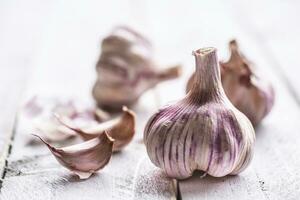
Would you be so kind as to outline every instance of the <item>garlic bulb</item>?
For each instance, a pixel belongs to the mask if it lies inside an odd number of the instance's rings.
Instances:
[[[107,37],[102,41],[102,51],[96,67],[98,75],[98,78],[93,88],[92,94],[98,105],[101,107],[112,110],[117,110],[121,109],[123,105],[129,106],[133,105],[144,92],[153,87],[160,82],[176,78],[180,75],[180,67],[176,66],[166,69],[159,69],[153,60],[152,49],[150,42],[138,33],[126,27],[118,27]]]
[[[144,135],[144,142],[146,146],[149,157],[154,164],[162,169],[171,177],[182,179],[190,177],[195,170],[201,170],[212,176],[221,177],[230,174],[237,174],[244,170],[248,165],[252,157],[253,147],[255,136],[254,130],[250,122],[247,117],[235,108],[230,102],[226,96],[222,87],[216,52],[216,48],[202,48],[193,52],[196,60],[196,66],[195,79],[190,91],[185,98],[174,104],[168,105],[162,108],[150,118],[145,128]]]
[[[229,44],[231,55],[230,59],[226,62],[220,62],[221,70],[221,74],[223,87],[227,96],[234,106],[246,115],[250,120],[255,127],[270,111],[273,106],[274,102],[274,90],[270,83],[264,79],[255,71],[254,72],[253,64],[245,58],[245,57],[240,51],[237,42],[233,39]],[[187,85],[187,91],[189,91],[193,82],[194,76],[193,74]]]
[[[41,139],[41,140],[49,149],[59,163],[76,174],[81,178],[79,179],[84,179],[89,178],[92,174],[101,169],[108,163],[112,155],[113,140],[106,134],[108,133],[104,133],[93,139],[87,141],[83,143],[70,146],[62,148],[56,148],[52,146],[40,137],[36,135],[35,136]]]
[[[134,112],[130,110],[126,107],[124,105],[123,110],[123,114],[120,116],[115,118],[96,125],[93,125],[89,127],[83,128],[76,127],[76,126],[72,124],[72,121],[63,118],[59,116],[57,116],[57,118],[61,123],[81,136],[84,140],[88,140],[97,137],[102,134],[106,131],[110,137],[114,139],[115,140],[113,148],[113,151],[118,151],[130,143],[131,139],[132,140],[135,133],[135,116]]]

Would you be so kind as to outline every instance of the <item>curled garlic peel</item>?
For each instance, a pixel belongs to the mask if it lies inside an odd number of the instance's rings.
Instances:
[[[74,131],[81,136],[84,140],[88,140],[97,137],[102,134],[106,131],[109,136],[114,139],[113,151],[118,151],[120,150],[130,143],[130,142],[133,138],[135,133],[135,113],[126,107],[124,105],[123,109],[123,113],[122,115],[111,120],[84,128],[78,128],[73,126],[71,121],[64,120],[64,119],[57,115],[57,119],[63,124],[70,129]]]
[[[75,136],[77,135],[73,131],[62,125],[56,120],[53,114],[53,112],[70,120],[79,127],[83,127],[87,125],[92,125],[98,123],[105,120],[109,118],[108,114],[98,108],[91,107],[87,106],[81,102],[75,101],[72,99],[67,99],[47,98],[35,96],[28,100],[22,109],[20,117],[23,117],[22,120],[24,123],[25,128],[31,131],[36,131],[42,134],[43,139],[49,142],[60,142]],[[34,142],[37,140],[32,140],[32,137],[30,137],[30,142]]]
[[[150,42],[145,38],[135,31],[129,28],[123,27],[118,27],[111,34],[102,41],[102,51],[96,67],[98,75],[98,77],[92,91],[93,96],[99,106],[109,109],[115,110],[119,110],[123,105],[130,106],[134,104],[144,92],[161,82],[164,81],[176,78],[180,75],[180,67],[176,66],[165,69],[159,69],[153,60],[152,49]]]
[[[152,116],[145,127],[144,136],[144,142],[146,146],[149,157],[154,164],[162,169],[171,177],[182,179],[190,177],[195,170],[201,170],[213,176],[218,177],[224,176],[230,174],[237,174],[244,170],[248,165],[252,157],[253,146],[255,138],[254,130],[250,122],[245,115],[238,111],[230,102],[227,98],[223,90],[220,78],[219,67],[217,61],[216,48],[203,48],[193,52],[196,59],[196,72],[195,79],[190,91],[185,98],[174,104],[165,106]]]
[[[59,163],[79,176],[82,180],[90,177],[90,175],[101,169],[108,163],[110,159],[112,154],[113,140],[105,133],[95,138],[82,143],[62,148],[58,148],[54,147],[45,141],[40,137],[36,135],[35,136],[41,139],[41,140],[49,149]]]
[[[253,64],[242,54],[235,39],[229,42],[229,47],[231,54],[230,59],[226,62],[220,62],[221,70],[222,84],[226,94],[233,105],[247,116],[255,127],[270,111],[273,106],[275,94],[272,85],[255,71],[254,72]],[[194,80],[194,73],[189,80],[187,86],[187,91],[189,91]]]

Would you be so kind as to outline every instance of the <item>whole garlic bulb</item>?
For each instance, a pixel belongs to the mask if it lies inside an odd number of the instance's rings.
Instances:
[[[98,78],[93,88],[92,94],[97,103],[101,107],[113,110],[121,110],[123,105],[130,106],[135,103],[144,92],[153,87],[160,82],[176,78],[180,75],[180,67],[176,66],[165,69],[159,69],[153,60],[152,48],[150,42],[138,33],[126,27],[118,27],[107,37],[102,41],[102,51],[96,67],[98,75]]]
[[[146,146],[149,157],[154,164],[162,169],[171,177],[182,179],[190,177],[195,170],[201,170],[212,176],[221,177],[230,174],[237,174],[244,170],[248,165],[252,157],[253,147],[255,136],[254,130],[248,118],[234,107],[227,98],[222,87],[219,68],[217,60],[216,48],[202,48],[193,52],[196,60],[196,65],[195,80],[188,95],[178,102],[164,107],[151,117],[145,128],[144,135],[144,142]]]
[[[235,39],[229,42],[229,48],[231,52],[231,58],[226,62],[220,62],[221,70],[221,74],[223,87],[227,96],[234,106],[246,115],[250,120],[255,127],[270,111],[273,106],[274,102],[274,90],[272,86],[268,81],[264,79],[255,71],[252,63],[246,59],[244,55],[240,52],[239,47]],[[188,82],[187,87],[187,91],[189,91],[194,80],[194,76],[192,75]]]

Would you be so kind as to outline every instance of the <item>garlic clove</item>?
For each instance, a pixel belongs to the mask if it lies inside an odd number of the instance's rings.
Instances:
[[[57,148],[52,146],[41,138],[39,135],[33,135],[40,139],[49,149],[59,163],[66,168],[78,175],[80,179],[84,179],[89,178],[92,174],[106,166],[110,159],[112,155],[113,139],[109,137],[105,131],[104,133],[95,138],[82,143],[66,147],[61,148]]]
[[[73,116],[75,112],[75,107],[72,101],[61,101],[57,99],[43,99],[35,96],[29,100],[21,110],[20,116],[24,122],[24,128],[31,131],[39,131],[42,135],[45,140],[51,142],[59,142],[70,138],[76,135],[75,133],[58,123],[56,119],[53,117],[52,112],[54,111],[66,116]],[[32,140],[31,137],[29,142],[36,142],[36,140]]]
[[[114,152],[115,151],[119,151],[120,150],[130,143],[134,136],[135,132],[135,119],[136,117],[134,112],[130,110],[125,106],[123,108],[123,114],[120,118],[118,123],[117,123],[110,129],[108,129],[108,133],[111,137],[115,139],[116,142],[115,143],[113,147]]]
[[[113,151],[118,151],[120,150],[128,144],[129,144],[132,139],[133,139],[135,132],[135,116],[134,112],[130,110],[125,106],[123,108],[123,114],[120,116],[114,119],[86,128],[78,128],[73,125],[71,121],[68,121],[64,119],[57,115],[57,119],[64,125],[78,134],[85,140],[89,140],[93,138],[97,137],[102,134],[106,131],[110,137],[111,137],[115,140],[113,148]]]
[[[163,81],[171,80],[180,76],[181,68],[180,66],[176,66],[166,69],[160,69],[153,60],[153,50],[149,41],[134,30],[124,27],[119,27],[113,31],[110,35],[103,40],[102,45],[102,51],[96,67],[98,76],[97,80],[92,90],[92,94],[98,105],[103,108],[110,110],[120,110],[123,105],[130,106],[136,103],[141,95],[146,91]]]
[[[214,177],[219,177],[237,174],[243,171],[249,164],[252,158],[255,135],[253,127],[248,118],[233,106],[226,96],[222,86],[216,51],[216,48],[203,48],[193,52],[196,62],[196,70],[193,83],[190,90],[186,96],[178,102],[167,105],[157,111],[149,120],[145,128],[144,135],[144,141],[150,160],[157,166],[166,172],[168,176],[179,179],[184,179],[190,177],[195,170],[200,170]]]
[[[272,107],[273,107],[275,95],[274,90],[271,84],[260,74],[255,70],[254,66],[243,54],[240,50],[238,44],[236,40],[232,40],[229,44],[229,48],[231,52],[231,56],[227,62],[220,62],[222,75],[222,80],[223,86],[227,95],[233,104],[242,112],[248,117],[254,126],[260,123],[265,116],[270,112]]]
[[[104,111],[98,108],[88,107],[86,105],[76,101],[70,100],[52,99],[42,98],[35,96],[28,101],[23,108],[20,116],[24,122],[24,128],[31,131],[37,131],[41,133],[44,140],[51,142],[60,142],[75,136],[78,135],[73,131],[59,123],[52,113],[54,113],[70,120],[77,127],[84,127],[93,125],[110,118],[110,115]],[[30,142],[36,142],[36,140],[32,140],[30,137]]]
[[[101,108],[96,108],[95,111],[95,117],[98,122],[101,122],[109,120],[110,116],[111,117],[109,113],[104,111],[105,110],[99,109]]]
[[[220,62],[222,82],[223,87],[227,96],[236,108],[245,114],[250,120],[254,126],[260,123],[265,116],[270,112],[272,107],[273,107],[275,95],[274,90],[271,84],[255,71],[252,63],[242,54],[236,41],[237,40],[232,40],[229,44],[231,55],[227,62]],[[188,81],[186,89],[186,93],[190,90],[192,85],[195,78],[195,74],[193,74]]]
[[[73,137],[77,134],[73,131],[62,125],[57,123],[52,120],[36,120],[33,122],[33,126],[32,130],[35,131],[39,132],[44,139],[45,141],[52,142],[57,142],[64,141]]]

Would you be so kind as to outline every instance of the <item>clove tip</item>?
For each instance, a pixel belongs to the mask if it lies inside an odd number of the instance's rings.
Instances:
[[[109,141],[110,142],[112,143],[116,140],[112,138],[106,130],[103,132],[104,137],[105,135],[106,137]],[[102,135],[102,134],[101,133],[101,135]]]
[[[134,118],[136,117],[135,113],[126,106],[124,104],[122,107],[122,111],[126,113],[127,114],[128,114]]]
[[[47,143],[42,137],[36,134],[30,134],[40,139],[42,142],[43,143],[48,146],[48,148],[52,150],[53,149],[55,149]]]

